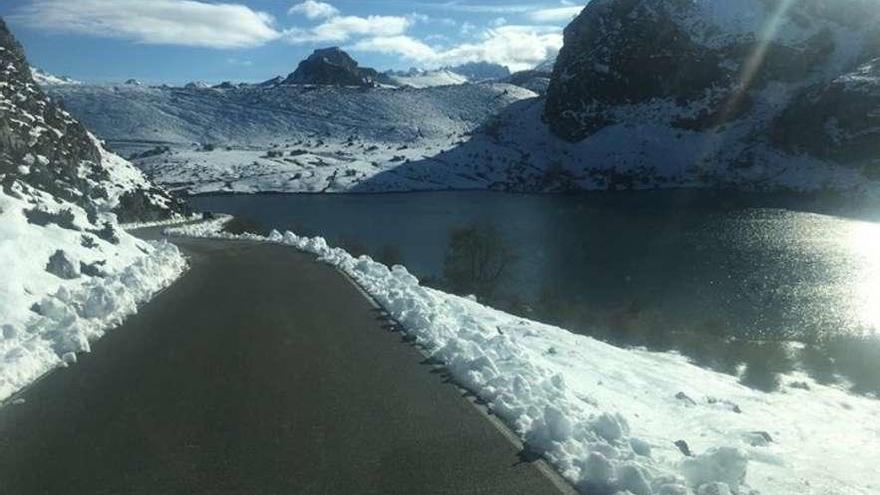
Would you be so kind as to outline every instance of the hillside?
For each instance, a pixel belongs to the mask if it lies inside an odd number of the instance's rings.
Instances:
[[[854,182],[877,176],[878,136],[873,60],[880,55],[880,7],[877,1],[841,0],[831,9],[825,1],[809,0],[799,2],[706,0],[701,2],[608,0],[591,2],[565,32],[565,43],[557,59],[544,116],[554,134],[576,144],[577,156],[592,166],[612,142],[629,143],[623,156],[609,156],[603,166],[629,172],[635,167],[646,167],[635,179],[674,175],[695,183],[741,183],[757,186],[793,185],[791,178],[817,168],[820,175],[849,176]]]
[[[827,9],[821,0],[790,2],[704,0],[699,2],[599,0],[590,3],[565,31],[565,44],[555,61],[550,79],[542,70],[514,74],[506,81],[525,86],[546,97],[514,85],[474,84],[419,89],[347,88],[307,85],[268,85],[215,89],[69,85],[48,87],[74,113],[125,154],[139,153],[136,162],[166,186],[193,193],[219,191],[354,192],[455,189],[490,189],[537,192],[684,187],[734,188],[752,190],[875,190],[880,175],[877,62],[880,52],[877,0],[845,0],[847,9]],[[415,86],[434,86],[437,72],[409,76]],[[216,145],[210,154],[196,143]]]
[[[53,86],[48,90],[117,150],[129,156],[160,183],[177,190],[192,192],[228,191],[251,192],[271,190],[293,192],[347,191],[405,163],[416,162],[458,145],[491,116],[516,101],[536,96],[528,90],[505,84],[477,84],[414,89],[357,88],[304,85],[286,85],[227,89],[161,88],[134,86]],[[448,188],[452,179],[456,187],[482,187],[465,178],[447,178],[446,171],[438,170],[393,180],[394,190]]]
[[[161,189],[151,184],[136,167],[108,151],[79,123],[47,97],[33,79],[22,49],[0,18],[0,206],[0,259],[6,260],[0,275],[0,401],[55,366],[76,362],[76,352],[87,351],[92,340],[136,310],[138,305],[169,283],[184,269],[185,262],[175,247],[165,244],[148,244],[122,231],[119,222],[166,220],[186,213],[186,207]]]

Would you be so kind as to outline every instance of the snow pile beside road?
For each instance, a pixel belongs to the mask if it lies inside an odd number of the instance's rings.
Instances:
[[[354,258],[342,249],[328,247],[326,240],[273,231],[268,237],[253,235],[236,236],[220,231],[229,217],[168,230],[169,234],[274,242],[319,255],[319,259],[344,271],[368,293],[434,358],[445,365],[458,383],[485,400],[493,412],[506,421],[531,449],[544,456],[581,491],[591,494],[675,495],[750,494],[754,490],[767,494],[867,494],[880,492],[880,449],[875,448],[880,434],[880,403],[797,377],[804,385],[786,388],[784,393],[765,394],[740,385],[734,377],[699,368],[677,354],[622,349],[565,330],[512,316],[466,299],[421,286],[403,266],[389,268],[366,257]]]
[[[11,187],[8,194],[0,191],[0,259],[6,260],[0,278],[0,402],[48,371],[76,360],[76,352],[89,352],[89,342],[101,337],[107,329],[117,326],[141,304],[172,283],[185,269],[186,262],[176,247],[167,243],[146,243],[118,229],[113,215],[89,213],[80,207],[19,183]]]

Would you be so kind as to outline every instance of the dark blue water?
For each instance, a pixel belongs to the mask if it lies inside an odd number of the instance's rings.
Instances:
[[[331,244],[348,246],[375,255],[393,246],[409,269],[421,277],[441,278],[452,231],[466,226],[494,227],[517,257],[498,292],[521,312],[578,331],[636,331],[641,335],[689,332],[708,335],[801,338],[830,333],[860,333],[880,329],[880,223],[880,209],[864,206],[857,210],[834,201],[781,195],[751,195],[687,191],[628,193],[601,193],[573,196],[516,195],[485,192],[447,192],[375,195],[304,195],[202,196],[191,199],[195,207],[252,219],[267,227],[326,237]]]

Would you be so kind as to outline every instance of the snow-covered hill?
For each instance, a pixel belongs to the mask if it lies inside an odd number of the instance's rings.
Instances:
[[[81,84],[83,83],[81,82],[66,76],[57,76],[44,71],[38,68],[32,67],[31,72],[33,79],[38,85],[43,86]]]
[[[106,150],[87,130],[46,96],[33,78],[22,49],[0,18],[0,258],[3,262],[0,279],[0,401],[52,368],[76,361],[76,352],[87,351],[92,340],[136,310],[138,305],[177,277],[186,264],[175,246],[142,242],[123,231],[118,222],[168,219],[185,212],[185,206],[149,182],[135,166]]]
[[[880,0],[841,0],[831,9],[824,0],[727,2],[723,0],[677,1],[596,0],[566,29],[565,44],[555,62],[545,101],[524,88],[494,84],[471,84],[420,89],[341,88],[271,85],[207,90],[133,87],[53,86],[49,89],[75,114],[122,151],[142,154],[136,161],[168,187],[195,192],[226,191],[388,191],[463,188],[532,191],[674,187],[731,187],[748,189],[843,190],[877,189],[880,176],[880,104],[876,61],[880,59]],[[512,75],[509,80],[542,92],[547,81],[539,71]],[[192,142],[216,145],[209,154]],[[434,86],[427,79],[413,85]]]
[[[429,70],[423,70],[413,69],[406,72],[390,72],[384,74],[385,78],[391,83],[397,86],[417,88],[423,88],[452,85],[465,84],[471,82],[468,77],[451,71],[447,69]]]
[[[225,89],[178,89],[126,86],[68,86],[51,88],[51,93],[118,150],[137,155],[132,159],[167,187],[194,192],[227,191],[346,191],[409,162],[417,162],[463,143],[478,126],[513,102],[532,97],[536,94],[516,86],[500,84],[472,84],[421,89],[348,88],[344,87],[286,85],[263,88],[254,87]],[[451,187],[485,187],[470,180],[471,172],[457,179],[438,166],[438,170],[392,181],[391,189],[445,189]]]

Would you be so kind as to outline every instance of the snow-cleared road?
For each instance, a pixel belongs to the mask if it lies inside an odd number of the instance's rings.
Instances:
[[[336,271],[286,247],[229,241],[175,240],[191,256],[192,270],[118,329],[96,343],[77,365],[51,374],[21,394],[19,402],[0,409],[0,491],[9,495],[47,493],[129,494],[448,493],[561,493],[541,464],[525,462],[515,446],[410,345],[404,341],[358,291]]]

